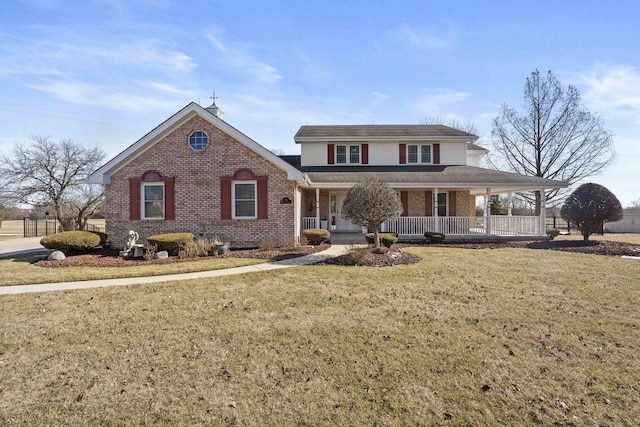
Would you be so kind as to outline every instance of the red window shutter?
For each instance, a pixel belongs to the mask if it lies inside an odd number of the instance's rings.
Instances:
[[[164,183],[165,197],[165,220],[175,220],[175,178],[163,178]]]
[[[362,159],[361,163],[363,164],[367,164],[369,163],[368,154],[368,144],[362,144],[361,147],[362,155]]]
[[[335,162],[334,155],[335,157],[335,151],[334,144],[328,144],[328,149],[327,154],[328,164],[334,164]]]
[[[130,220],[140,220],[141,196],[140,192],[141,190],[141,178],[129,178],[130,200]]]
[[[450,191],[449,194],[449,216],[457,216],[456,211],[456,191]]]
[[[433,163],[436,164],[440,164],[440,145],[439,143],[435,143],[434,145],[433,143]]]
[[[433,216],[433,192],[428,190],[429,191],[425,191],[425,215],[428,216]]]
[[[258,219],[268,219],[268,176],[258,176],[257,179],[257,203]]]
[[[401,196],[402,208],[402,212],[401,216],[407,216],[408,214],[408,192],[406,191],[401,191]]]
[[[221,220],[230,220],[232,216],[232,206],[231,193],[232,177],[224,176],[220,178],[221,182],[220,196],[221,198]]]
[[[399,163],[402,164],[406,164],[406,144],[399,144]]]

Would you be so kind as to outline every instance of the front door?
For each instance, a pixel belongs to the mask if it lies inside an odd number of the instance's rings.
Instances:
[[[330,193],[330,216],[329,220],[330,230],[341,232],[360,232],[362,228],[354,224],[342,217],[342,206],[347,193],[344,192],[339,193]]]

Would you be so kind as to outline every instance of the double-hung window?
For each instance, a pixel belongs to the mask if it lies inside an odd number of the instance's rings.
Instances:
[[[432,144],[423,144],[419,145],[407,145],[407,163],[412,164],[432,164]]]
[[[234,181],[232,188],[233,189],[232,200],[233,211],[232,214],[234,219],[253,219],[257,218],[257,196],[256,181]]]
[[[165,215],[165,200],[164,183],[143,183],[142,186],[143,193],[142,202],[142,219],[163,219]]]
[[[336,164],[360,164],[360,145],[336,145]]]

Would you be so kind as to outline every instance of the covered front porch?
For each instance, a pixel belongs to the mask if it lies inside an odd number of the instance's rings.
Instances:
[[[395,232],[400,239],[413,239],[422,238],[427,231],[443,233],[450,238],[508,238],[541,237],[546,236],[546,219],[544,202],[539,216],[512,215],[513,193],[507,192],[507,212],[503,215],[492,215],[490,205],[491,195],[500,194],[487,187],[482,193],[476,189],[448,189],[433,188],[429,189],[396,189],[403,204],[403,211],[401,215],[385,221],[381,226],[381,232]],[[365,233],[365,230],[341,218],[341,205],[347,192],[341,189],[323,189],[317,188],[303,193],[303,203],[307,215],[301,218],[301,229],[314,228],[323,228],[335,233]],[[484,216],[475,216],[476,200],[478,196],[483,198]],[[545,189],[540,189],[544,194]]]

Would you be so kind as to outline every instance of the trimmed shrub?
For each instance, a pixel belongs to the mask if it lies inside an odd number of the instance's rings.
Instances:
[[[303,231],[303,236],[310,244],[314,245],[318,245],[323,243],[327,241],[330,237],[330,233],[328,230],[320,229],[307,229]]]
[[[90,231],[88,232],[93,233],[99,236],[100,240],[99,245],[103,245],[107,242],[108,238],[108,235],[105,233],[97,231]]]
[[[561,232],[557,229],[550,229],[552,230],[548,230],[546,234],[547,234],[549,240],[554,240],[560,233]]]
[[[203,257],[211,255],[213,251],[214,246],[214,242],[212,240],[204,239],[199,239],[193,242],[193,240],[181,243],[180,248],[178,252],[178,257],[181,259]]]
[[[58,250],[66,254],[74,254],[85,253],[90,249],[100,244],[101,237],[94,233],[86,231],[67,231],[43,237],[39,243],[47,249]]]
[[[439,243],[445,240],[446,236],[442,233],[432,232],[424,232],[424,237],[432,243]]]
[[[177,255],[181,247],[193,241],[193,233],[169,233],[167,234],[163,234],[151,236],[147,238],[149,245],[156,245],[156,251],[166,251],[172,255]]]
[[[379,233],[380,243],[388,248],[390,247],[398,241],[397,234],[393,233]],[[365,236],[366,241],[370,244],[374,244],[374,233],[366,233]]]

